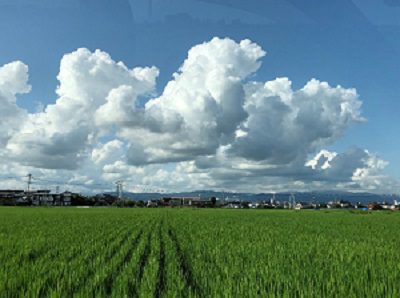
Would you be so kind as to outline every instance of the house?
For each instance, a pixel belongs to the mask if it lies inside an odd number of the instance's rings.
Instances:
[[[224,208],[238,209],[241,208],[241,202],[238,200],[231,200],[233,201],[229,201],[225,203]]]
[[[216,204],[216,200],[214,201],[210,199],[206,199],[196,198],[198,199],[193,199],[191,202],[191,206],[195,207],[204,208],[210,208],[215,206]]]
[[[351,202],[343,200],[340,200],[339,202],[340,208],[351,208],[353,207],[351,203]]]
[[[162,206],[171,207],[175,207],[182,206],[184,202],[182,198],[174,197],[166,197],[161,199],[161,204]]]
[[[314,209],[313,205],[307,202],[300,202],[296,204],[294,209],[298,210],[303,209]]]
[[[289,202],[285,201],[283,204],[283,208],[286,209],[292,209],[292,204]]]
[[[61,201],[63,206],[69,206],[73,203],[72,202],[73,193],[69,192],[70,191],[65,191],[65,192],[61,194]]]
[[[275,207],[275,205],[273,204],[270,203],[272,202],[265,202],[261,204],[261,208],[266,209],[274,209]]]
[[[368,209],[368,206],[364,204],[361,202],[357,202],[354,206],[355,209],[360,209],[365,210],[363,209]]]
[[[336,200],[328,202],[327,207],[331,209],[338,208],[346,209],[349,208],[353,208],[353,204],[352,206],[351,202],[343,200]]]
[[[315,209],[319,210],[321,208],[320,203],[316,202],[311,202],[311,206],[314,210]]]
[[[25,193],[24,190],[0,190],[0,205],[15,205],[19,202],[23,202],[24,200]]]
[[[201,208],[210,207],[214,207],[216,204],[216,198],[204,199],[203,199],[199,197],[164,197],[158,202],[159,206],[172,207],[197,207]]]
[[[249,208],[255,209],[258,208],[260,204],[257,202],[253,202],[249,204]]]
[[[43,205],[53,205],[53,195],[49,193],[52,191],[48,190],[32,190],[34,191],[25,192],[25,194],[28,199],[28,201],[32,202],[32,205],[40,206]]]
[[[184,206],[188,207],[189,206],[199,206],[203,200],[199,197],[182,197],[181,200],[181,205]]]
[[[160,201],[156,200],[148,200],[146,206],[146,207],[151,208],[159,207],[158,206],[158,202]]]
[[[382,210],[382,209],[381,205],[375,202],[370,202],[372,203],[368,203],[368,209],[371,210]]]

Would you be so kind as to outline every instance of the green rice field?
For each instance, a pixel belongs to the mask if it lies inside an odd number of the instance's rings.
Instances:
[[[400,297],[400,213],[392,212],[318,211],[191,209],[128,209],[106,208],[81,209],[73,208],[0,208],[0,297]]]

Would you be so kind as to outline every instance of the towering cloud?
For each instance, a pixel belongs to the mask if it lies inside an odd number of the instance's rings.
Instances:
[[[174,74],[174,79],[168,83],[162,94],[156,98],[149,100],[143,108],[137,107],[133,101],[134,88],[123,87],[110,94],[106,102],[97,112],[97,123],[101,125],[111,125],[117,121],[120,129],[119,135],[130,142],[130,149],[128,153],[128,159],[131,164],[138,165],[176,161],[190,160],[200,155],[213,154],[220,145],[232,142],[237,128],[248,116],[244,108],[245,95],[243,81],[260,67],[259,59],[265,55],[264,51],[257,45],[247,40],[237,43],[229,39],[222,39],[214,38],[209,42],[194,47],[189,51],[188,56],[178,72]],[[112,110],[114,115],[109,118]]]
[[[29,168],[48,169],[41,173],[56,175],[74,169],[77,174],[69,179],[86,179],[89,186],[94,184],[93,180],[108,181],[122,177],[136,184],[156,184],[171,188],[198,187],[235,187],[239,189],[262,190],[267,183],[282,187],[300,188],[308,186],[312,187],[377,189],[384,188],[382,171],[387,163],[365,150],[352,148],[343,153],[330,152],[323,149],[339,139],[350,125],[364,121],[361,115],[361,102],[355,89],[349,89],[312,79],[301,89],[293,91],[291,82],[287,77],[265,82],[251,81],[261,65],[260,59],[267,54],[256,44],[248,40],[237,42],[230,39],[213,38],[209,41],[193,47],[179,69],[159,95],[155,94],[156,80],[159,73],[157,67],[139,67],[131,69],[121,62],[116,62],[105,52],[79,49],[62,57],[58,79],[57,100],[38,113],[29,113],[18,106],[16,100],[18,94],[29,92],[27,66],[20,62],[13,62],[0,68],[0,158],[7,169],[18,168],[19,164]]]

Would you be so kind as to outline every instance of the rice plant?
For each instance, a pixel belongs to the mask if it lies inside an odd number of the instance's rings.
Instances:
[[[365,213],[309,211],[299,212],[279,210],[225,210],[171,209],[138,209],[12,208],[0,208],[0,296],[9,297],[176,297],[400,297],[400,256],[398,252],[400,245],[400,214],[384,212]]]

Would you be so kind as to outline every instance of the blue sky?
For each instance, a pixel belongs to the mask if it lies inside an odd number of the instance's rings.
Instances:
[[[316,1],[284,0],[280,1],[238,0],[84,0],[63,1],[57,0],[0,0],[0,66],[19,59],[29,66],[29,83],[33,86],[30,93],[18,96],[18,105],[32,113],[39,108],[55,102],[56,98],[57,77],[62,56],[84,46],[91,51],[99,49],[110,54],[113,60],[122,61],[130,68],[138,66],[155,66],[161,71],[155,88],[160,95],[166,84],[185,59],[190,48],[216,37],[228,37],[238,42],[243,39],[249,39],[263,48],[268,54],[262,58],[262,67],[249,79],[259,81],[266,81],[281,77],[288,77],[293,83],[293,89],[300,89],[312,78],[328,82],[332,86],[340,85],[345,88],[356,88],[362,102],[362,115],[368,121],[349,126],[334,143],[326,145],[326,149],[339,152],[355,146],[365,149],[389,162],[384,172],[391,177],[400,178],[400,158],[397,150],[400,146],[399,129],[400,59],[400,0],[360,0]]]

